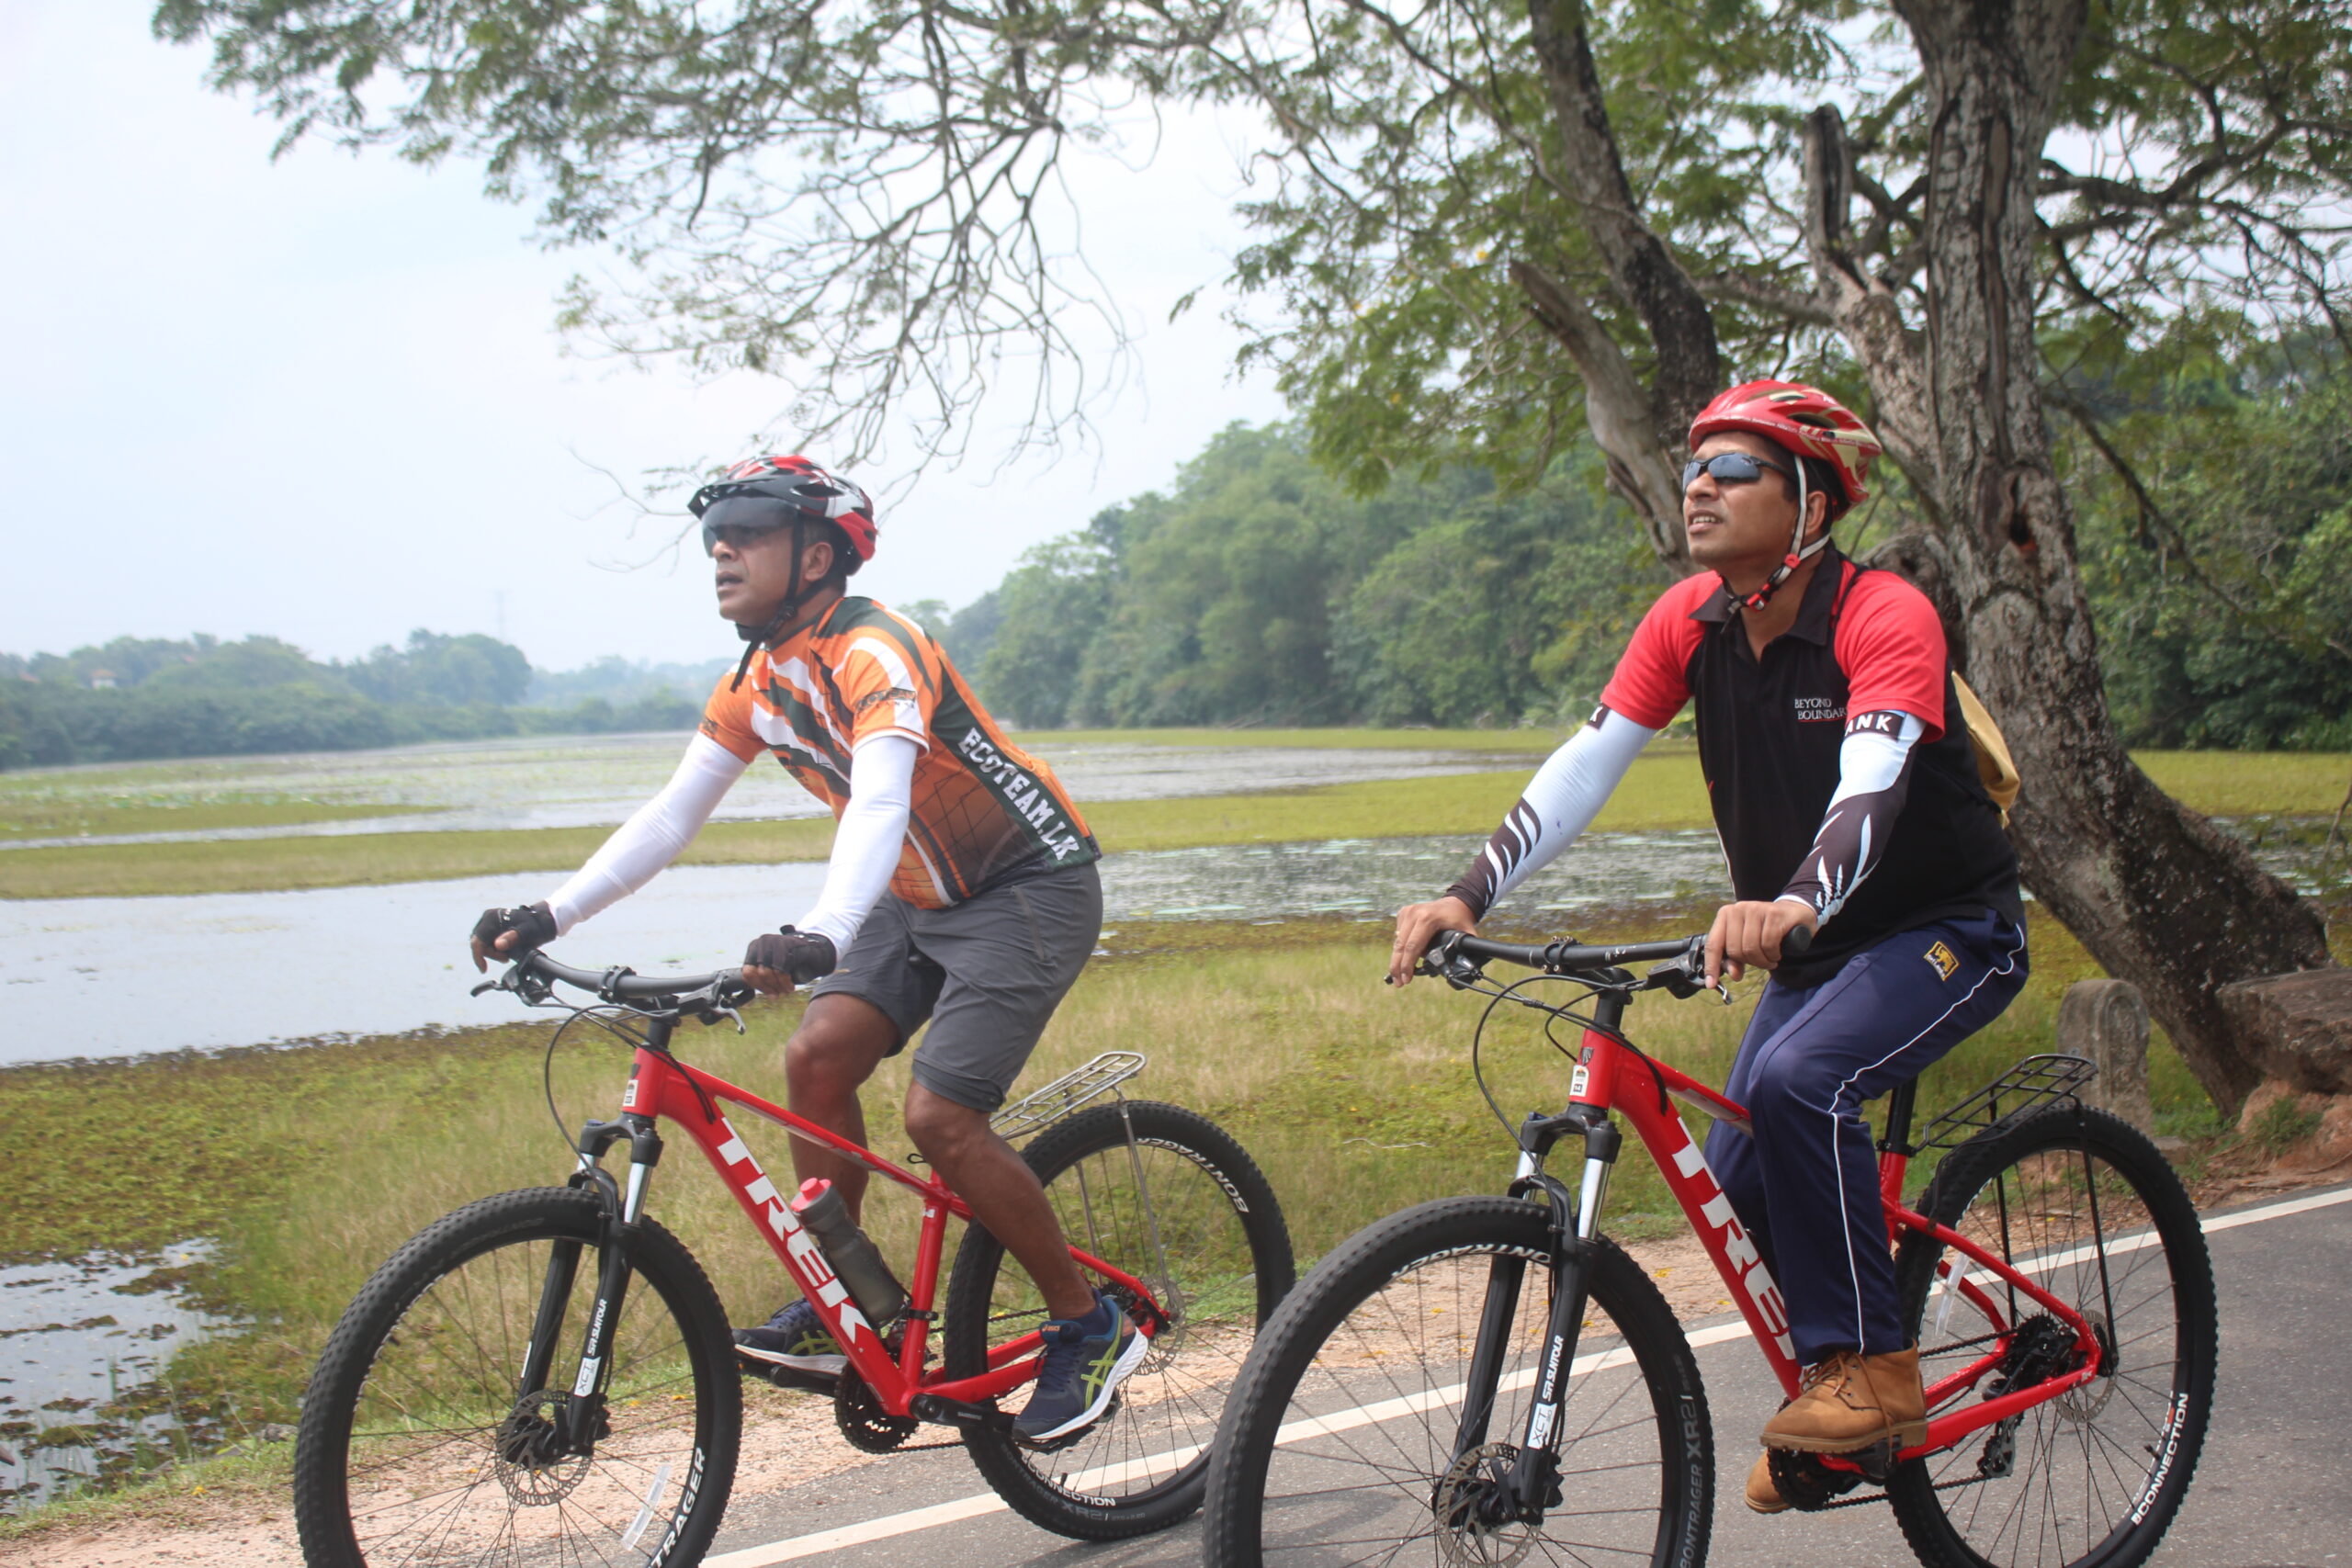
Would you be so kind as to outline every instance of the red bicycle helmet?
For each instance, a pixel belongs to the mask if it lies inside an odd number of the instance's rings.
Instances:
[[[1746,431],[1764,436],[1794,454],[1822,459],[1837,472],[1844,495],[1831,498],[1831,519],[1867,498],[1866,479],[1871,460],[1883,451],[1883,445],[1861,420],[1827,393],[1805,384],[1764,378],[1730,389],[1713,400],[1691,424],[1688,441],[1694,451],[1707,436],[1727,430]]]
[[[861,565],[874,558],[878,530],[874,502],[862,487],[831,473],[801,456],[770,455],[745,459],[729,467],[721,479],[698,490],[689,502],[689,511],[703,523],[707,547],[718,528],[724,526],[782,526],[796,516],[831,523],[841,531]]]

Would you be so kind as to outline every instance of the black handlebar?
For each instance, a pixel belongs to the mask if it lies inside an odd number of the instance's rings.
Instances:
[[[1437,973],[1443,974],[1453,963],[1499,961],[1552,974],[1595,976],[1626,964],[1654,962],[1698,976],[1703,965],[1706,933],[1657,942],[1603,945],[1580,944],[1566,939],[1545,944],[1522,944],[1496,942],[1462,932],[1446,932],[1436,939],[1425,962]],[[1781,946],[1782,958],[1801,958],[1810,946],[1814,932],[1800,925],[1784,935]]]
[[[475,987],[476,994],[493,988],[515,990],[532,1001],[544,998],[551,982],[560,982],[588,992],[611,1003],[639,1004],[639,1010],[698,1014],[711,1018],[751,1000],[754,991],[736,967],[701,975],[643,976],[621,966],[601,971],[584,970],[561,964],[540,951],[524,954],[501,978]]]

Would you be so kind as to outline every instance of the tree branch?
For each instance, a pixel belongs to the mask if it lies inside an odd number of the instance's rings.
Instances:
[[[1666,452],[1654,437],[1651,402],[1613,337],[1580,298],[1533,264],[1515,260],[1510,273],[1527,296],[1532,313],[1567,350],[1585,385],[1587,419],[1608,463],[1610,481],[1642,517],[1653,549],[1669,567],[1686,575],[1691,569],[1680,525],[1681,487]]]

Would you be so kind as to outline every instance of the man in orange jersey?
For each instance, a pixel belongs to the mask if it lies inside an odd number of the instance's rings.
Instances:
[[[736,671],[718,686],[673,781],[543,904],[485,913],[473,936],[477,964],[545,943],[643,884],[681,852],[749,761],[765,750],[834,811],[839,826],[820,898],[797,922],[750,942],[743,973],[763,993],[786,994],[811,980],[809,1007],[785,1051],[789,1105],[797,1114],[864,1145],[867,1141],[859,1088],[928,1022],[904,1105],[905,1127],[920,1151],[1035,1279],[1049,1311],[1045,1364],[1015,1434],[1046,1443],[1096,1421],[1148,1346],[1117,1305],[1085,1282],[1034,1173],[988,1125],[1100,935],[1102,899],[1095,840],[1050,769],[1010,743],[927,631],[872,601],[845,595],[846,579],[873,556],[878,527],[865,491],[798,457],[763,457],[739,463],[692,500],[714,568],[718,609],[748,645]],[[739,1356],[830,1386],[846,1359],[812,1306],[796,1299],[761,1327],[736,1331]],[[797,1176],[830,1179],[856,1214],[868,1179],[865,1167],[795,1139]]]

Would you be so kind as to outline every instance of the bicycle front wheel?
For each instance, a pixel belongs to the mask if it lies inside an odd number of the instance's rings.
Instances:
[[[670,1233],[649,1220],[639,1225],[631,1253],[635,1272],[612,1343],[605,1416],[586,1452],[567,1452],[550,1439],[571,1395],[599,1270],[602,1216],[596,1199],[575,1189],[512,1191],[473,1202],[425,1228],[377,1270],[338,1323],[310,1383],[298,1432],[293,1489],[299,1534],[311,1568],[409,1563],[693,1564],[706,1551],[726,1504],[736,1461],[741,1399],[724,1312],[700,1268]],[[542,1311],[556,1352],[536,1391],[518,1395],[518,1381]]]
[[[1712,1523],[1713,1461],[1710,1421],[1695,1359],[1655,1283],[1611,1242],[1589,1247],[1589,1300],[1566,1397],[1550,1431],[1558,1487],[1539,1520],[1497,1520],[1480,1504],[1518,1458],[1549,1326],[1555,1282],[1553,1233],[1545,1208],[1506,1198],[1461,1198],[1423,1204],[1367,1226],[1313,1269],[1261,1337],[1219,1435],[1206,1506],[1206,1561],[1219,1568],[1416,1563],[1454,1568],[1611,1562],[1680,1566],[1703,1562]],[[1508,1308],[1505,1349],[1491,1384],[1474,1393],[1466,1386],[1484,1314]],[[1476,1401],[1490,1410],[1482,1440],[1459,1454],[1465,1410]]]
[[[1936,1173],[1920,1209],[2025,1274],[2086,1318],[2101,1341],[2100,1365],[2094,1379],[1943,1450],[1898,1467],[1886,1490],[1914,1551],[1933,1568],[2132,1568],[2147,1559],[2169,1526],[2198,1461],[2211,1408],[2217,1356],[2217,1314],[2210,1258],[2192,1202],[2161,1152],[2129,1124],[2101,1111],[2061,1105],[1954,1149]],[[1951,1392],[1930,1414],[1947,1413],[2010,1386],[2027,1386],[2071,1365],[2072,1336],[2030,1300],[1980,1269],[1947,1267],[1948,1250],[1928,1235],[1911,1234],[1897,1253],[1897,1285],[1928,1383],[1990,1361],[1976,1381]]]
[[[1136,1101],[1090,1108],[1048,1128],[1023,1149],[1071,1245],[1144,1280],[1170,1320],[1101,1421],[1047,1450],[1028,1449],[1000,1427],[966,1428],[965,1440],[978,1468],[1012,1507],[1044,1529],[1083,1540],[1115,1540],[1169,1527],[1197,1509],[1205,1482],[1207,1453],[1227,1395],[1258,1332],[1294,1283],[1294,1261],[1286,1225],[1268,1182],[1244,1150],[1207,1119],[1170,1104]],[[1035,1330],[1047,1315],[1032,1282],[994,1237],[977,1224],[967,1231],[952,1274],[943,1325],[944,1365],[949,1377],[974,1376],[986,1368],[989,1345]]]

